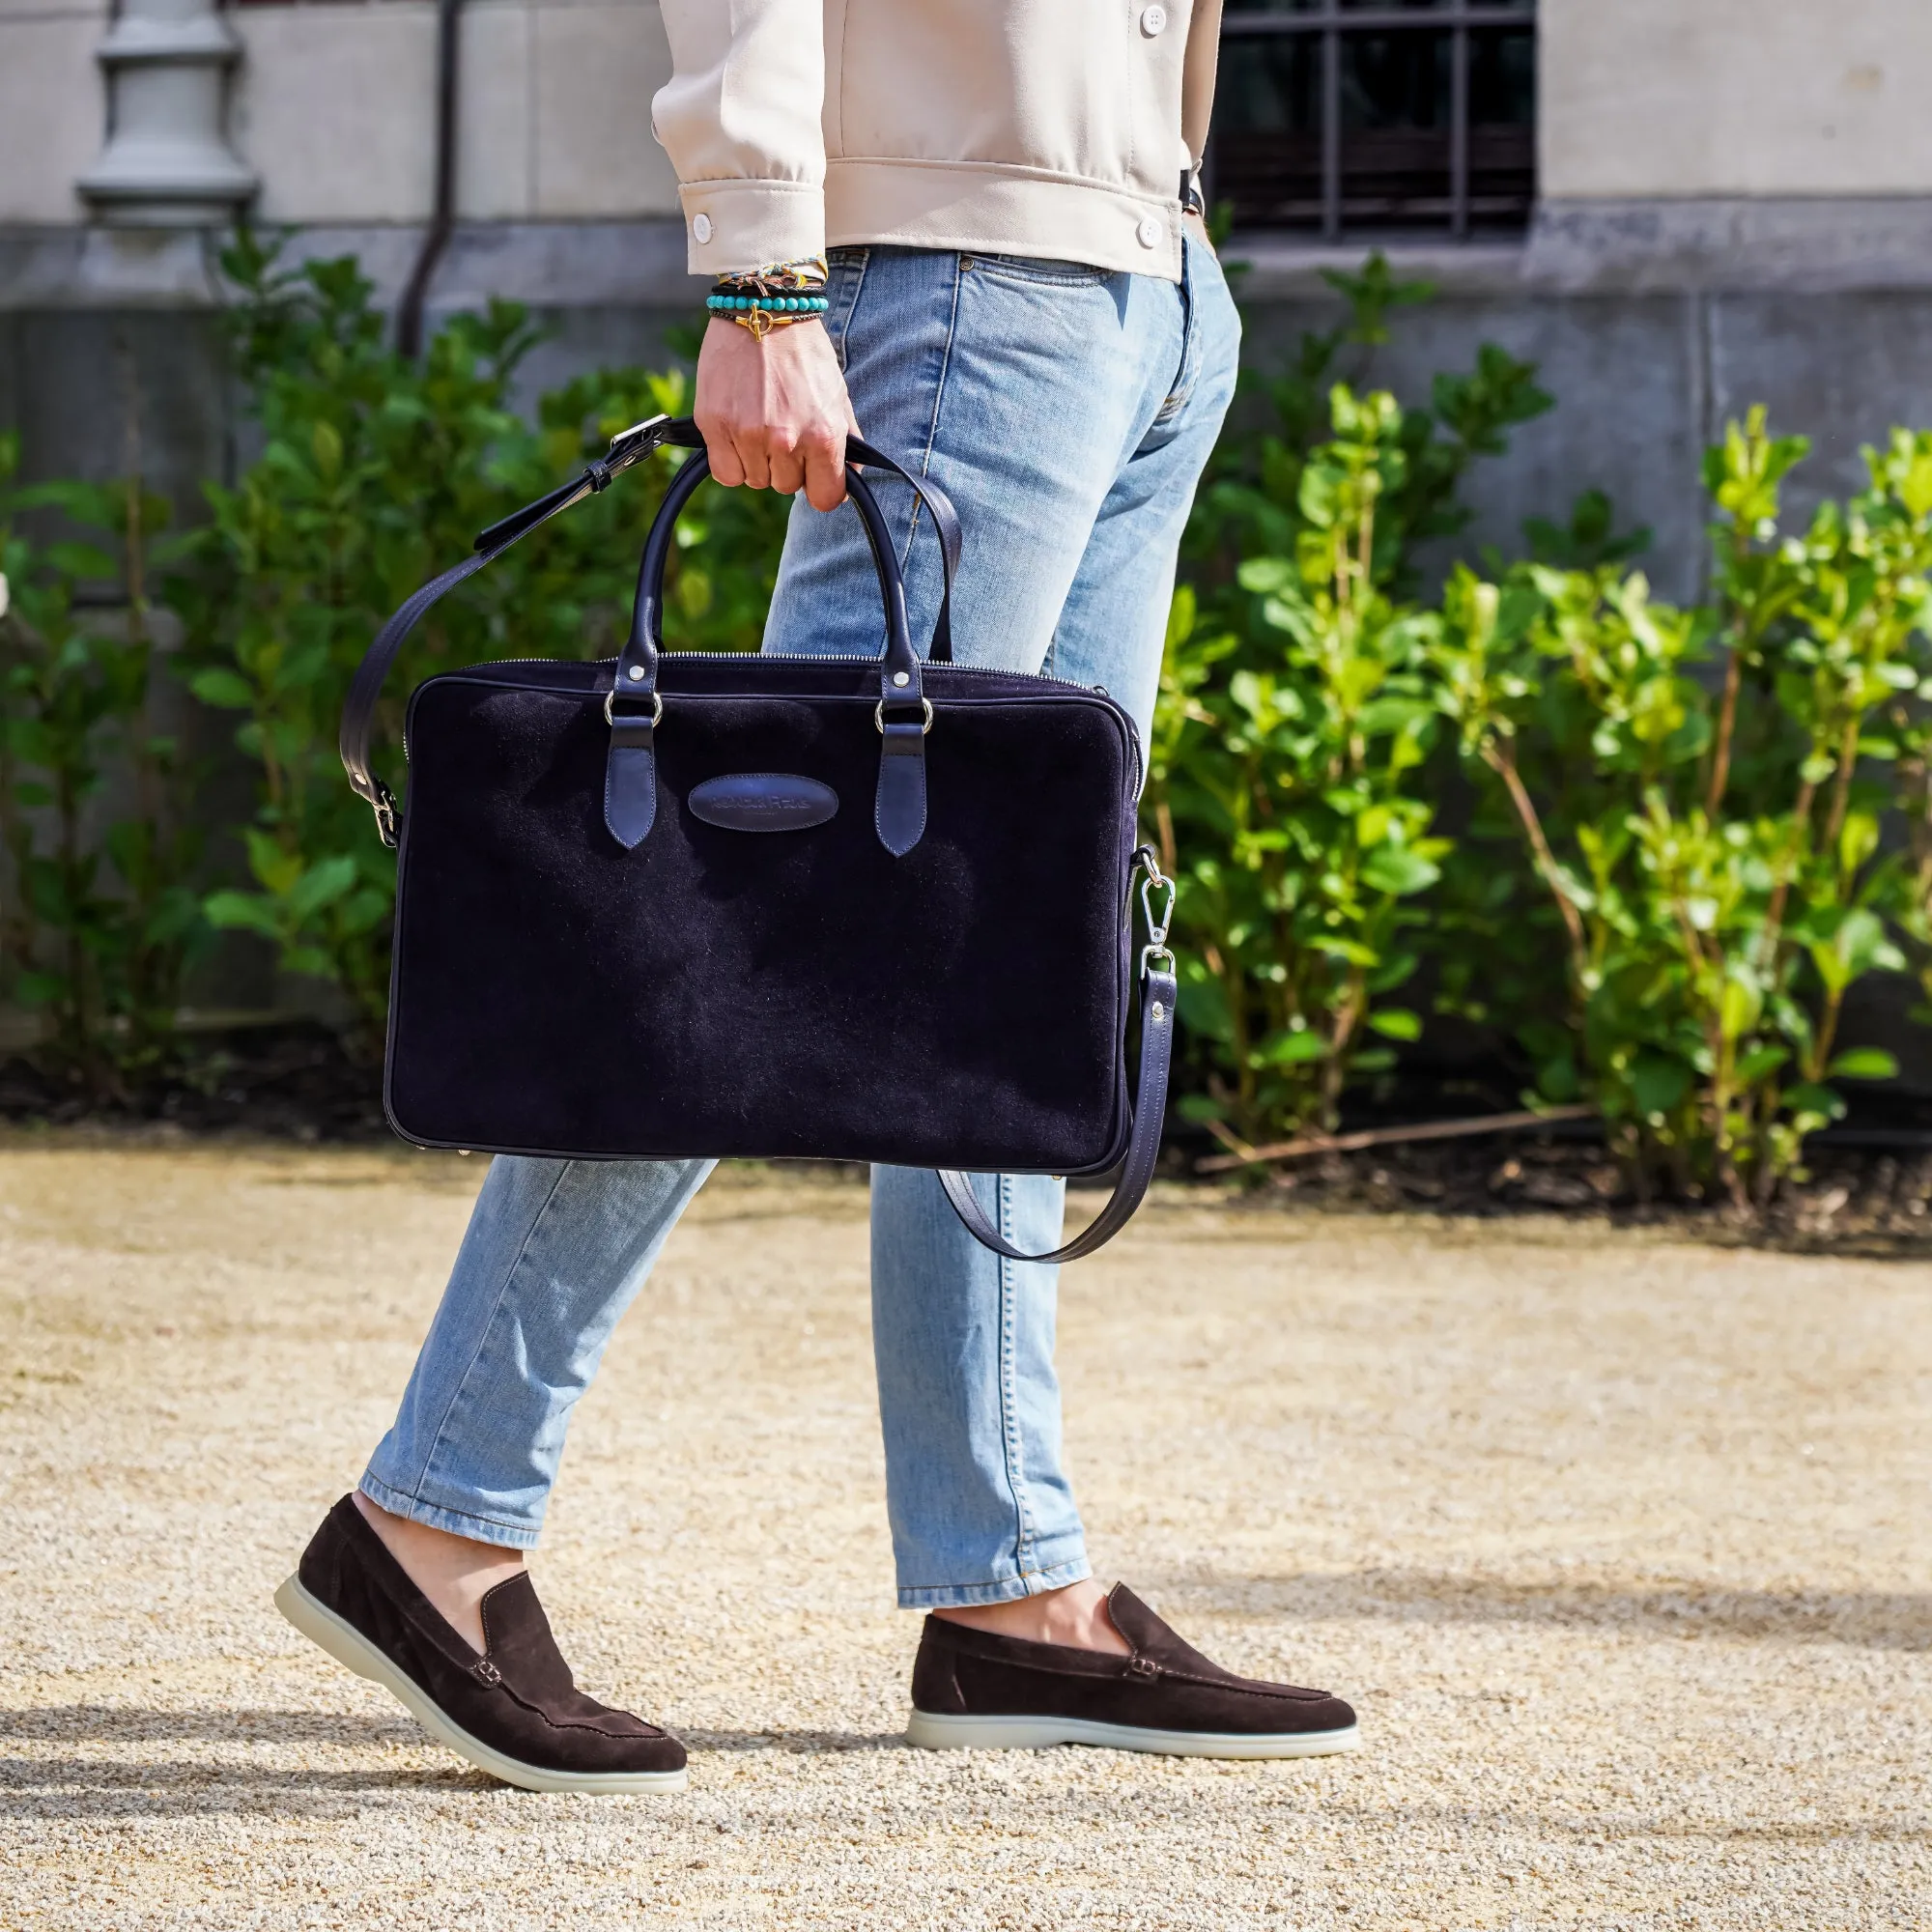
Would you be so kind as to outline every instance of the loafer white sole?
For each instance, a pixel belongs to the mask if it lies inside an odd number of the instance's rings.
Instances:
[[[686,1786],[687,1772],[577,1773],[547,1770],[513,1759],[472,1736],[446,1717],[420,1689],[356,1629],[309,1593],[293,1575],[274,1593],[275,1605],[288,1622],[344,1666],[388,1690],[432,1737],[470,1764],[505,1783],[532,1792],[612,1794],[683,1790]]]
[[[1359,1744],[1359,1725],[1326,1731],[1269,1734],[1234,1734],[1152,1729],[1081,1719],[1021,1716],[967,1716],[924,1713],[914,1709],[906,1730],[907,1743],[921,1748],[1040,1748],[1071,1744],[1152,1753],[1244,1760],[1291,1759],[1354,1750]]]

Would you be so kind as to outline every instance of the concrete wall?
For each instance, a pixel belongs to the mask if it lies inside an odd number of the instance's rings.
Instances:
[[[649,127],[650,99],[669,73],[668,50],[659,9],[640,0],[470,0],[463,14],[460,80],[459,213],[474,220],[623,218],[676,209],[675,178]],[[436,9],[430,0],[377,0],[377,4],[252,6],[234,16],[247,49],[233,111],[236,146],[264,180],[260,213],[266,220],[296,223],[421,221],[430,211]]]
[[[109,0],[0,0],[0,224],[72,222],[84,213],[72,184],[98,156],[103,137],[103,87],[94,52],[108,31]]]
[[[1897,291],[1800,298],[1692,290],[1644,295],[1576,295],[1499,288],[1465,292],[1398,316],[1393,342],[1359,368],[1361,379],[1410,399],[1425,399],[1436,370],[1468,368],[1481,342],[1493,341],[1536,364],[1556,407],[1514,434],[1508,456],[1478,464],[1466,492],[1476,521],[1445,553],[1493,543],[1509,555],[1522,553],[1521,522],[1532,515],[1563,524],[1577,494],[1594,486],[1612,497],[1621,527],[1653,526],[1653,547],[1641,562],[1661,596],[1685,602],[1702,593],[1709,559],[1704,528],[1709,513],[1697,479],[1702,449],[1755,402],[1767,404],[1775,429],[1810,435],[1814,451],[1786,487],[1791,516],[1803,519],[1821,497],[1848,495],[1865,483],[1861,444],[1882,441],[1894,422],[1932,427],[1932,292]],[[1302,328],[1334,327],[1334,306],[1303,297],[1253,305],[1248,351],[1255,360],[1284,354]]]
[[[623,218],[676,210],[674,175],[649,130],[650,99],[669,71],[662,16],[650,0],[469,0],[462,20],[459,198],[462,215],[478,220]],[[243,5],[229,15],[246,49],[231,94],[230,138],[264,183],[255,213],[266,221],[293,223],[418,223],[429,214],[433,176],[435,0],[301,0],[301,4]],[[104,137],[105,89],[94,54],[108,29],[109,0],[0,0],[0,224],[70,224],[85,217],[73,182],[99,155]]]
[[[1539,0],[1541,190],[1548,198],[1932,194],[1932,6],[1923,0]]]

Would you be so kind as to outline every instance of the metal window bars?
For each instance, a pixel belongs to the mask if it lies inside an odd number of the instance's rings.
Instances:
[[[1534,35],[1535,0],[1411,0],[1409,5],[1360,4],[1360,0],[1250,0],[1243,6],[1237,1],[1222,16],[1223,57],[1240,43],[1314,40],[1320,49],[1316,113],[1319,132],[1319,228],[1324,240],[1340,239],[1349,208],[1345,190],[1344,91],[1345,43],[1370,36],[1431,37],[1448,43],[1447,195],[1439,214],[1432,206],[1429,227],[1445,226],[1455,240],[1467,240],[1478,206],[1472,193],[1471,41],[1476,32],[1516,29],[1521,35]],[[1482,213],[1525,218],[1533,187],[1532,130],[1522,130],[1521,186],[1485,197]],[[1216,139],[1209,138],[1207,189],[1210,206],[1222,185]],[[1248,136],[1249,148],[1266,137]]]

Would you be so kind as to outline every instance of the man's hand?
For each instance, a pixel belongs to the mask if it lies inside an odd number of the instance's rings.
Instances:
[[[695,420],[705,440],[713,476],[721,483],[793,494],[803,488],[810,504],[824,512],[837,507],[845,498],[844,455],[846,437],[859,435],[841,370],[824,327],[814,320],[776,328],[761,342],[735,322],[712,320],[703,338],[696,375]]]

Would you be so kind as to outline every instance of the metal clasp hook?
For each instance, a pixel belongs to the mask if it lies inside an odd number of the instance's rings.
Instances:
[[[1145,976],[1151,960],[1158,958],[1167,972],[1175,971],[1175,956],[1165,944],[1178,897],[1178,884],[1162,875],[1152,847],[1143,845],[1135,855],[1144,875],[1141,887],[1142,907],[1151,942],[1142,950],[1141,970]],[[1156,915],[1153,895],[1163,890],[1167,897]]]

